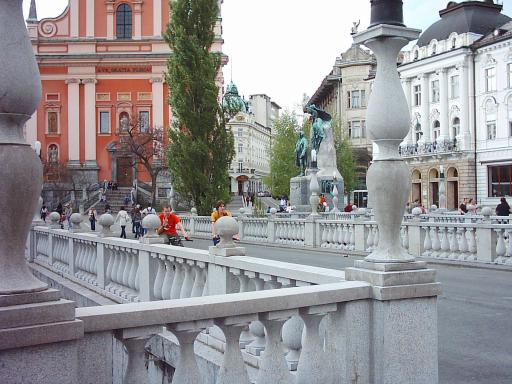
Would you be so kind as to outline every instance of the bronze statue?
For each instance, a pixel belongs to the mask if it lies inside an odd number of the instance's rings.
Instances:
[[[296,143],[295,151],[296,155],[296,165],[300,168],[300,172],[299,176],[304,176],[307,165],[307,160],[308,162],[307,156],[308,142],[304,135],[303,131],[299,132],[299,137]]]
[[[325,127],[330,126],[332,118],[330,114],[326,112],[322,109],[317,107],[313,104],[304,107],[304,112],[309,113],[313,121],[312,126],[313,132],[311,140],[311,146],[315,151],[318,154],[322,140],[325,138]]]

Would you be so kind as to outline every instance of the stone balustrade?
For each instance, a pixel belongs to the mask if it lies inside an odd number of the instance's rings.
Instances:
[[[405,214],[400,233],[402,246],[415,256],[424,258],[504,264],[512,264],[512,247],[509,233],[512,229],[511,217],[477,215],[437,214],[433,213],[419,215]],[[267,218],[238,217],[241,241],[321,248],[344,251],[343,253],[371,253],[379,243],[379,232],[375,221],[369,216],[359,213],[335,215],[341,219],[326,219],[326,215],[313,220],[285,218],[271,216]],[[195,227],[194,221],[200,217],[185,216],[190,228]],[[197,236],[204,235],[190,230],[191,234]]]
[[[255,259],[247,256],[221,257],[204,250],[169,246],[164,244],[145,244],[135,240],[104,237],[91,233],[73,233],[66,230],[35,227],[32,230],[36,244],[27,246],[27,250],[33,249],[35,254],[26,256],[38,264],[52,271],[85,285],[89,288],[120,303],[197,297],[220,293],[243,292],[274,284],[273,288],[309,285],[344,280],[344,272],[334,271],[266,260]],[[287,241],[299,241],[294,239],[303,236],[304,223],[293,223],[297,230],[294,236],[286,235]],[[286,225],[291,220],[284,220],[282,225]],[[298,234],[302,227],[302,235]]]

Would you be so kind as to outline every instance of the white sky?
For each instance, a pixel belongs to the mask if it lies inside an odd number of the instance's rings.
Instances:
[[[230,62],[224,71],[226,83],[232,78],[238,87],[240,93],[247,97],[251,94],[265,93],[283,108],[294,109],[300,104],[304,93],[311,96],[332,68],[336,57],[351,46],[350,32],[353,21],[361,20],[360,31],[368,27],[370,14],[370,0],[225,0],[222,7],[224,51],[230,58]],[[425,29],[439,18],[438,11],[446,6],[448,0],[404,0],[404,19],[407,26],[421,29]],[[36,0],[39,19],[58,16],[68,4],[68,0]],[[512,16],[512,0],[503,0],[505,14]],[[31,0],[24,0],[24,10],[27,15]]]

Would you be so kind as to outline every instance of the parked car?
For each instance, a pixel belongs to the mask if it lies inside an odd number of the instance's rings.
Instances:
[[[269,191],[259,191],[257,194],[257,196],[262,197],[270,197],[271,195]]]

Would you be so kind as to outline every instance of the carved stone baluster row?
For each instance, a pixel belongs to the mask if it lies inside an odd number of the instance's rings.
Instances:
[[[493,230],[497,233],[496,251],[496,263],[503,264],[505,263],[506,256],[507,250],[506,244],[504,239],[506,234],[504,229],[500,228],[496,229]]]

